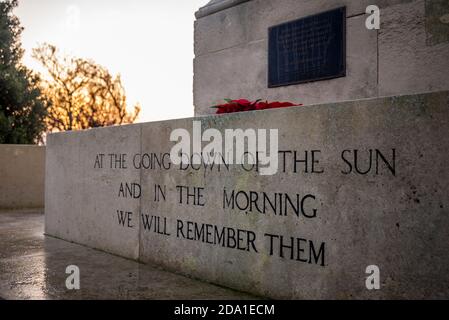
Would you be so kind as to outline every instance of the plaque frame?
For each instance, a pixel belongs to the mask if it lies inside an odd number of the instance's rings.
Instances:
[[[321,12],[311,15],[288,21],[268,28],[268,47],[267,76],[268,88],[273,88],[294,85],[318,81],[334,79],[346,76],[346,69],[347,65],[346,58],[346,47],[347,43],[346,38],[347,37],[346,6],[342,6],[334,9]],[[273,77],[270,76],[273,71],[272,68],[278,69],[279,65],[272,66],[273,54],[273,45],[278,45],[272,43],[273,39],[271,36],[274,30],[293,24],[297,23],[304,20],[311,19],[327,14],[331,14],[332,13],[339,14],[341,19],[341,33],[337,35],[342,37],[336,41],[340,41],[341,47],[339,52],[340,58],[338,62],[340,66],[338,72],[331,74],[321,76],[299,79],[288,81],[273,81]]]

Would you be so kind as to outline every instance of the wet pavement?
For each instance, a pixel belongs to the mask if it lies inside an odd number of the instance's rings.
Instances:
[[[79,245],[43,235],[44,225],[44,213],[35,211],[8,212],[0,211],[0,299],[255,299],[250,295],[167,272],[155,266],[146,265],[130,260]],[[80,290],[68,290],[65,285],[66,279],[69,275],[65,273],[66,267],[73,264],[78,266],[80,271]]]

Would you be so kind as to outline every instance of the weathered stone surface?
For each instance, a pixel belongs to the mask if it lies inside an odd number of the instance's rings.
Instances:
[[[238,45],[267,38],[269,27],[277,24],[333,9],[343,6],[347,6],[347,18],[364,13],[366,6],[363,1],[345,0],[332,1],[276,0],[252,0],[202,18],[195,21],[195,55],[199,56],[229,48]]]
[[[270,26],[297,19],[343,6],[347,6],[347,17],[352,17],[358,15],[364,14],[367,6],[374,4],[382,8],[397,4],[409,2],[413,0],[335,0],[333,1],[321,0],[310,1],[306,0],[255,0],[245,1],[235,0],[232,6],[223,6],[224,9],[205,15],[197,16],[197,20],[195,24],[195,55],[197,56],[225,49],[242,43],[259,40],[267,38],[267,31]],[[207,5],[203,9],[217,7],[218,3]],[[231,1],[222,1],[222,3],[231,3]]]
[[[347,77],[323,81],[306,83],[301,85],[275,88],[267,88],[268,59],[267,40],[255,41],[218,52],[201,56],[195,58],[194,69],[194,95],[196,114],[212,114],[215,110],[208,107],[218,103],[222,103],[224,98],[230,98],[267,99],[273,101],[289,101],[306,104],[314,104],[322,102],[329,102],[365,98],[377,95],[377,32],[368,30],[364,26],[364,17],[354,17],[347,20]]]
[[[379,95],[383,96],[442,90],[449,89],[448,73],[449,67],[449,43],[444,43],[428,46],[426,32],[425,1],[417,1],[407,4],[385,8],[382,12],[381,28],[379,34]]]
[[[140,179],[140,174],[138,170],[116,168],[113,161],[113,169],[105,170],[94,170],[97,155],[104,154],[103,165],[109,168],[110,162],[109,154],[132,154],[140,152],[140,126],[136,125],[126,126],[105,128],[100,130],[96,129],[77,133],[50,134],[47,139],[46,190],[46,227],[45,232],[50,235],[96,248],[126,257],[137,259],[139,250],[138,245],[139,220],[135,220],[132,228],[121,228],[117,222],[118,210],[134,212],[136,216],[140,209],[140,203],[134,199],[117,197],[120,183],[138,183]]]
[[[136,249],[140,261],[155,263],[171,270],[237,289],[275,298],[338,298],[449,298],[448,252],[449,234],[449,172],[447,167],[449,142],[449,91],[428,94],[365,100],[332,104],[148,123],[137,125],[51,135],[48,146],[46,219],[47,233],[136,259]],[[239,165],[231,165],[229,169],[222,167],[181,170],[162,156],[175,144],[168,139],[173,129],[182,128],[192,130],[192,120],[201,121],[202,129],[213,128],[223,131],[230,128],[279,129],[279,150],[286,151],[285,172],[281,153],[278,174],[264,177],[254,170],[246,171]],[[224,190],[249,193],[288,194],[293,198],[314,195],[304,200],[304,212],[294,213],[290,205],[286,215],[275,214],[268,206],[266,213],[258,213],[257,208],[232,209],[223,203]],[[128,169],[122,171],[92,167],[97,153],[127,153]],[[216,226],[218,231],[225,226],[241,236],[241,250],[219,240],[211,244]],[[140,182],[142,190],[140,199],[125,199],[118,196],[120,182]],[[370,264],[380,267],[381,290],[367,290],[365,285],[366,269]],[[133,211],[133,225],[140,224],[140,230],[118,225],[116,208]],[[307,173],[303,162],[299,163],[295,173],[292,159],[294,150],[301,159],[315,151],[316,156],[315,170],[323,173],[313,173],[309,157]],[[181,186],[190,188],[188,193],[193,193],[194,187],[203,188],[203,197],[195,205],[193,197],[180,199]],[[141,158],[143,154],[158,156],[160,162],[147,162],[144,169],[134,169],[132,158]],[[265,234],[282,235],[286,245],[294,237],[294,251],[284,247],[281,257],[279,239]],[[354,166],[355,149],[358,153],[358,173]],[[154,193],[155,185],[159,185],[164,192]]]
[[[34,145],[0,145],[0,209],[13,209],[40,208],[44,208],[44,189],[45,167],[45,147]]]
[[[291,0],[252,0],[197,19],[195,23],[194,102],[196,115],[205,115],[214,113],[209,107],[223,98],[240,98],[296,101],[306,104],[324,103],[393,95],[410,94],[449,89],[446,72],[449,68],[449,44],[447,34],[449,12],[446,12],[447,3],[442,1],[406,0],[361,1],[357,0],[321,1]],[[268,28],[274,25],[329,10],[341,6],[347,6],[347,56],[348,72],[345,78],[267,89],[267,42]],[[367,30],[365,26],[366,6],[374,4],[381,8],[381,30]]]
[[[250,1],[251,0],[211,0],[204,6],[199,9],[195,14],[196,18],[201,18],[212,14],[235,6],[245,2]]]
[[[294,20],[337,8],[346,6],[346,15],[348,18],[365,13],[366,6],[370,4],[375,4],[376,1],[371,1],[337,0],[331,1],[321,0],[315,1],[299,0],[271,0],[267,1],[261,0],[253,0],[247,4],[249,8],[248,11],[248,40],[251,41],[267,37],[267,31],[270,26],[276,25],[287,21]]]
[[[434,0],[432,1],[426,1],[425,4],[426,26],[427,42],[428,45],[432,45],[442,43],[449,42],[449,2],[442,0]]]
[[[245,22],[247,18],[247,6],[241,5],[217,13],[211,16],[207,16],[201,19],[196,20],[194,26],[195,30],[194,37],[194,48],[196,56],[218,51],[236,46],[247,42],[247,23]]]

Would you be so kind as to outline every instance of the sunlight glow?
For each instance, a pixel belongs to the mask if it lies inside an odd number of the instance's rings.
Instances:
[[[65,53],[91,59],[107,68],[113,74],[121,73],[128,100],[128,107],[140,102],[142,109],[138,122],[172,119],[193,116],[193,96],[192,92],[193,70],[193,36],[194,12],[209,1],[207,0],[86,0],[19,0],[19,6],[15,12],[25,29],[22,35],[22,43],[25,50],[24,63],[32,69],[43,71],[38,62],[31,58],[31,50],[41,44],[46,42],[54,45]]]

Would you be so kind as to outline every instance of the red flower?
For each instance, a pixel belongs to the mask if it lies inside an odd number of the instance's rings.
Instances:
[[[266,100],[265,102],[258,100],[252,102],[246,99],[236,99],[238,100],[225,99],[226,103],[212,107],[217,109],[216,114],[231,113],[236,112],[256,110],[260,110],[278,108],[296,106],[300,106],[303,104],[296,104],[289,102],[272,102],[268,103]]]
[[[236,100],[231,100],[230,102],[238,104],[243,106],[247,106],[251,105],[251,102],[249,100],[243,99],[240,99]]]
[[[299,105],[288,102],[270,102],[267,107],[268,109],[273,108],[279,108],[286,107],[297,106]]]
[[[256,110],[263,110],[267,108],[268,104],[267,102],[258,102],[256,105],[255,111]]]

